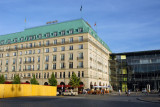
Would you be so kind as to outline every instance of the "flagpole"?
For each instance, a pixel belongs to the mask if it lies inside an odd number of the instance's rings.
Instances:
[[[26,17],[25,19],[25,30],[26,28]]]

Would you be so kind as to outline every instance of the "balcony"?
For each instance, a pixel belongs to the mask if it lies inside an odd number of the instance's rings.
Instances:
[[[69,58],[69,60],[73,60],[73,58]]]
[[[65,66],[62,66],[61,69],[65,69]]]
[[[8,72],[8,70],[5,70],[5,72]]]
[[[83,68],[83,64],[82,66],[77,66],[77,68]]]
[[[34,61],[24,61],[24,64],[29,64],[34,63]]]
[[[85,57],[81,56],[83,57],[77,57],[77,60],[81,60]]]
[[[34,71],[34,69],[32,68],[30,69],[23,69],[23,71]]]

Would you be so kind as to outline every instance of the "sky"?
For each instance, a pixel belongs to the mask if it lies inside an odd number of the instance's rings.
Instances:
[[[36,26],[45,25],[47,21],[52,21],[57,20],[60,22],[82,18],[88,22],[93,28],[97,33],[100,38],[109,46],[113,53],[127,52],[138,51],[152,50],[156,50],[160,49],[160,0],[0,0],[0,35],[18,32],[25,30],[25,17],[26,19],[26,28],[34,27]],[[82,4],[82,13],[79,11]],[[96,22],[96,28],[94,25]]]

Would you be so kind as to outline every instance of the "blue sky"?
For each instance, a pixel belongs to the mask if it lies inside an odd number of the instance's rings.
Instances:
[[[127,52],[136,51],[151,50],[160,49],[160,0],[0,0],[0,35],[17,32],[24,30],[25,25],[24,21],[26,16],[27,22],[27,27],[32,27],[36,26],[43,25],[48,21],[58,20],[59,22],[68,20],[77,19],[81,18],[80,7],[82,3],[83,8],[82,17],[96,30],[94,26],[95,21],[97,24],[97,32],[100,37],[105,41],[113,52]]]

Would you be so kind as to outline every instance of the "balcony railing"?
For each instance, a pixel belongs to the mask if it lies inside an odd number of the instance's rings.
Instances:
[[[23,71],[34,71],[34,69],[32,68],[30,69],[23,69]]]
[[[27,64],[34,63],[34,61],[24,61],[24,64]]]
[[[77,57],[77,60],[80,60],[84,58],[85,57]]]
[[[83,66],[77,66],[77,68],[83,68]]]

